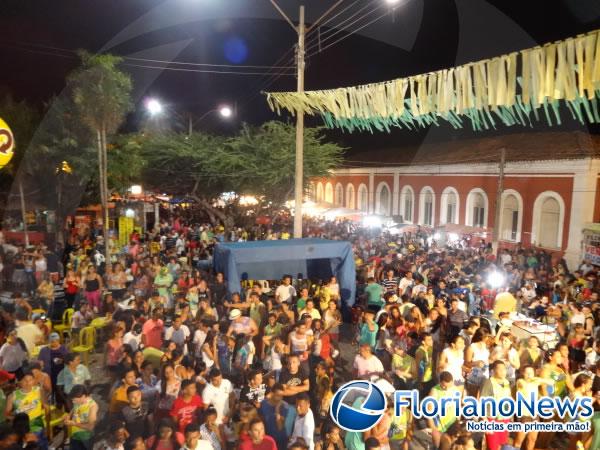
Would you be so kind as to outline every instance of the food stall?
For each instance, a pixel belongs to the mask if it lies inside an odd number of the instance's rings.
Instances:
[[[538,338],[540,343],[540,347],[544,349],[553,348],[558,344],[560,338],[554,326],[544,324],[536,320],[518,313],[513,313],[510,317],[512,321],[511,330],[511,334],[521,341],[525,340],[533,336]]]

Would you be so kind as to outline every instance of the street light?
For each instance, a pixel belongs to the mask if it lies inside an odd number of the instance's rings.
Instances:
[[[233,114],[233,110],[228,106],[223,106],[219,108],[219,114],[224,118],[230,118]]]
[[[153,98],[146,100],[146,105],[145,105],[147,110],[152,116],[159,115],[163,112],[163,107],[161,103],[158,99]]]
[[[170,111],[183,120],[187,120],[188,124],[188,135],[191,135],[193,130],[193,125],[196,124],[212,113],[218,112],[220,116],[225,119],[229,119],[234,116],[234,109],[228,105],[223,105],[219,107],[208,111],[203,114],[196,120],[193,120],[192,114],[186,114],[187,118],[170,108]],[[162,114],[165,108],[159,100],[155,98],[150,98],[145,101],[145,108],[151,116],[158,116]]]

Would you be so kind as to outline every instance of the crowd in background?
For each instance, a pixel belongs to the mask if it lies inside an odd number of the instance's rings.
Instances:
[[[591,433],[556,436],[549,433],[471,435],[462,420],[450,414],[431,421],[415,420],[407,409],[395,416],[392,401],[385,416],[368,432],[343,431],[329,418],[329,405],[337,387],[351,379],[370,379],[389,392],[394,389],[417,389],[424,395],[443,397],[456,392],[500,398],[533,391],[552,396],[600,396],[600,354],[597,268],[587,263],[571,268],[558,255],[517,247],[496,252],[483,240],[466,237],[454,246],[443,246],[424,230],[398,236],[348,223],[307,220],[305,236],[351,241],[357,268],[357,297],[353,304],[342,297],[335,275],[322,280],[297,279],[289,275],[280,280],[247,280],[238,292],[228,292],[224,274],[212,272],[212,253],[217,242],[291,238],[287,222],[230,230],[171,217],[147,232],[134,232],[123,247],[110,238],[111,261],[104,261],[104,239],[94,228],[70,237],[65,248],[55,252],[43,245],[25,248],[2,241],[0,276],[7,297],[0,314],[0,448],[47,448],[49,439],[62,431],[72,449],[228,450],[317,449],[321,450],[412,449],[424,439],[433,448],[444,450],[498,449],[504,446],[554,449],[562,439],[569,448],[600,449],[600,402],[596,401]],[[556,329],[558,343],[551,346],[535,337],[519,340],[511,331],[511,314],[518,311]],[[81,350],[93,329],[93,350]],[[498,297],[508,292],[514,300],[499,306]],[[499,285],[488,282],[492,275],[504,280]]]

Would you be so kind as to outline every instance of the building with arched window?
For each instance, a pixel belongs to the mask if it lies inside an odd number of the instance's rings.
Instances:
[[[399,211],[402,218],[404,222],[411,223],[413,222],[414,214],[414,191],[411,186],[405,185],[402,189],[400,197]]]
[[[357,209],[360,211],[364,212],[368,212],[369,208],[368,199],[368,190],[366,185],[362,184],[358,186],[357,197]]]
[[[487,193],[482,188],[473,188],[468,194],[465,209],[466,216],[465,221],[466,225],[478,228],[483,228],[487,227],[488,219],[489,205]]]
[[[341,183],[337,183],[335,188],[335,192],[334,203],[337,206],[343,206],[344,204],[343,199],[343,195],[344,189]]]
[[[350,209],[355,209],[355,194],[354,187],[352,184],[348,184],[346,190],[346,201],[345,206]]]
[[[453,187],[447,187],[442,191],[441,196],[440,219],[440,224],[459,224],[459,195],[457,190]]]
[[[380,182],[377,188],[376,195],[376,203],[375,212],[380,215],[387,216],[391,215],[392,210],[391,207],[391,192],[389,186],[384,182]]]
[[[529,132],[482,138],[460,139],[427,143],[415,148],[369,150],[364,156],[359,153],[352,156],[357,161],[371,161],[368,165],[346,163],[347,168],[335,170],[327,180],[315,180],[315,201],[334,198],[333,185],[337,204],[338,184],[341,185],[347,207],[365,212],[391,216],[396,220],[432,228],[449,227],[466,236],[477,235],[490,242],[497,217],[499,247],[530,246],[542,248],[556,256],[564,256],[570,264],[578,264],[582,254],[583,232],[589,224],[600,223],[600,137],[579,132]],[[503,190],[497,207],[500,148],[506,148],[506,163],[504,169]]]
[[[331,182],[327,182],[325,186],[325,192],[324,201],[327,203],[331,203],[332,205],[334,201],[333,186]]]
[[[425,186],[421,191],[419,195],[419,221],[418,223],[428,227],[434,227],[434,214],[435,198],[435,194],[433,190],[430,186]]]

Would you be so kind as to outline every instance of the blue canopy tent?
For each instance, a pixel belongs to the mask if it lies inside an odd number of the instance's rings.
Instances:
[[[343,305],[353,306],[355,298],[356,282],[355,266],[351,244],[347,242],[313,238],[266,241],[255,241],[239,243],[221,243],[216,245],[214,256],[214,267],[216,271],[224,273],[230,293],[240,291],[242,280],[250,279],[259,280],[275,280],[280,279],[286,274],[305,279],[326,279],[332,276],[337,276]]]

